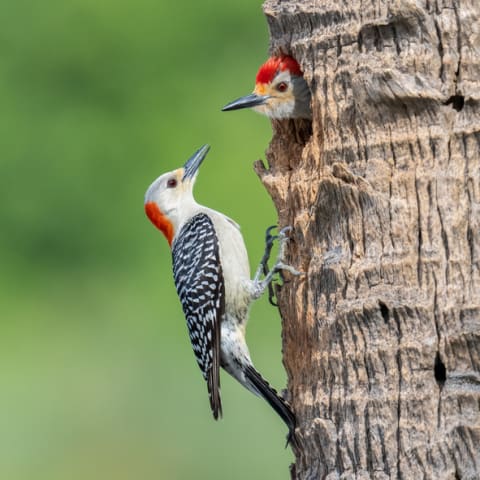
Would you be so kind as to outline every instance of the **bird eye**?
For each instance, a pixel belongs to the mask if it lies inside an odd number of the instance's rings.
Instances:
[[[167,182],[167,187],[170,188],[175,188],[177,185],[177,180],[174,178],[170,178]]]
[[[286,82],[280,82],[276,87],[277,91],[281,92],[285,92],[288,88],[288,86]]]

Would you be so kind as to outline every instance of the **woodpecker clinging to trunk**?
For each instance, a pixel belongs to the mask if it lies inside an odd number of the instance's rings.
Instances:
[[[222,111],[235,110],[245,108],[252,108],[256,111],[275,119],[300,118],[311,119],[312,114],[310,105],[311,97],[310,91],[299,65],[295,59],[289,56],[282,55],[269,58],[258,70],[254,92],[249,95],[240,98],[224,106]]]
[[[289,428],[288,439],[294,441],[295,417],[288,405],[254,368],[245,339],[245,332],[250,303],[262,294],[276,272],[284,269],[296,274],[295,270],[282,262],[286,235],[280,231],[280,247],[276,265],[261,281],[262,263],[252,281],[250,277],[249,264],[246,248],[238,225],[221,213],[198,204],[194,199],[192,191],[199,167],[209,150],[209,146],[203,146],[185,163],[184,167],[164,174],[154,181],[145,194],[145,211],[152,223],[162,231],[171,246],[172,252],[174,280],[186,319],[190,338],[197,362],[207,383],[211,409],[216,420],[222,413],[219,370],[220,366],[253,393],[262,397],[272,406]]]

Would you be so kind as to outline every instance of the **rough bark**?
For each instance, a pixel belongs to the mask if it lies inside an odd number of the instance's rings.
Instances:
[[[271,32],[271,53],[288,52],[300,62],[313,93],[313,123],[289,121],[274,123],[274,135],[267,154],[268,168],[257,162],[256,169],[278,210],[280,225],[294,225],[289,251],[289,262],[306,274],[289,280],[278,294],[283,321],[284,361],[289,380],[289,395],[298,419],[300,444],[291,473],[293,479],[480,479],[480,2],[476,0],[383,0],[361,1],[269,0],[263,5]]]

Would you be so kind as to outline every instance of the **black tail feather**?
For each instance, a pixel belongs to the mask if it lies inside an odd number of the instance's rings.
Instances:
[[[260,374],[252,366],[248,366],[245,371],[246,378],[250,381],[252,385],[277,413],[288,427],[289,431],[287,439],[287,445],[290,443],[296,445],[297,443],[295,435],[296,421],[295,416],[290,407],[277,393],[275,389],[270,386],[266,380],[262,378]]]

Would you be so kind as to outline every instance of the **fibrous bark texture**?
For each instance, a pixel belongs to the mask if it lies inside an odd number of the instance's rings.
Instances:
[[[313,122],[286,121],[274,124],[274,135],[267,155],[268,168],[257,162],[256,169],[278,209],[280,225],[293,225],[288,261],[306,275],[289,279],[278,294],[284,329],[284,362],[288,373],[290,399],[298,419],[299,446],[291,474],[293,479],[480,479],[480,0],[285,0],[269,0],[263,5],[271,32],[271,53],[288,52],[300,62],[312,91]]]

